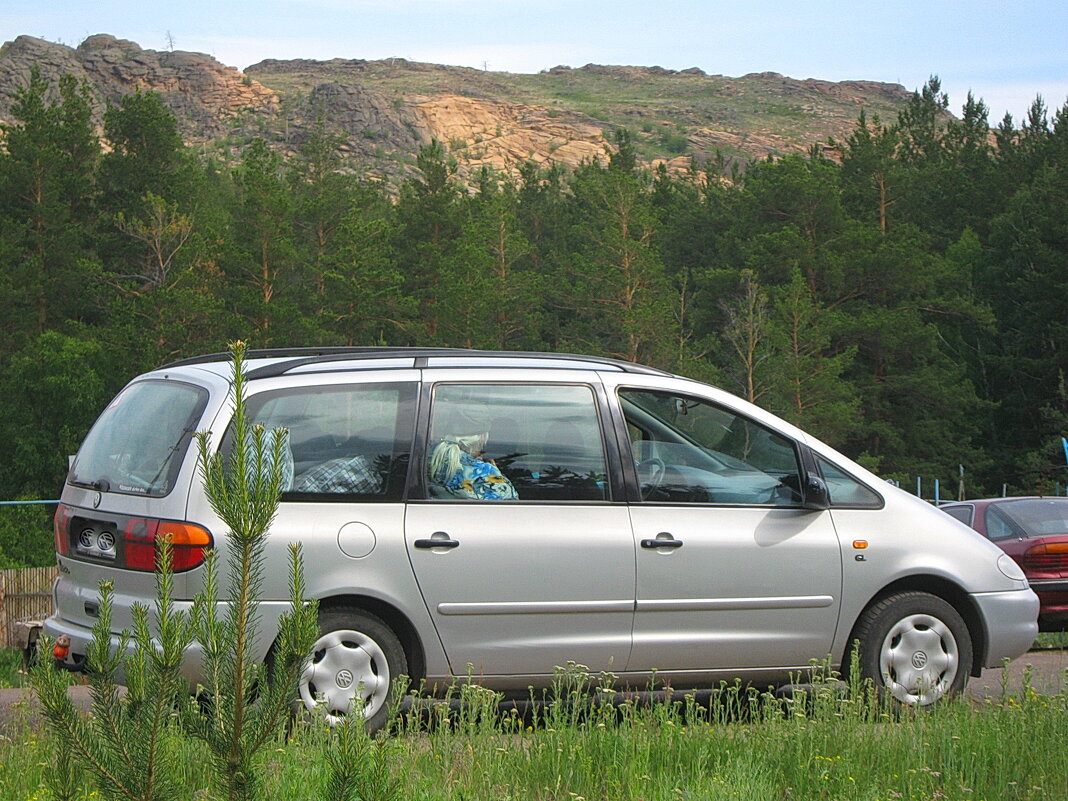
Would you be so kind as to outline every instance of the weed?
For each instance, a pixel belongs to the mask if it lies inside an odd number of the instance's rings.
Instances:
[[[955,699],[922,713],[898,715],[851,676],[842,680],[815,664],[803,678],[813,694],[811,703],[794,702],[736,683],[722,685],[711,693],[666,696],[664,703],[619,690],[611,674],[592,674],[573,663],[558,670],[553,695],[538,695],[535,713],[499,702],[499,696],[465,680],[447,691],[451,704],[426,702],[419,688],[394,708],[389,738],[370,738],[358,727],[340,726],[332,730],[302,720],[288,741],[276,740],[254,761],[278,801],[315,797],[452,801],[483,798],[547,801],[667,801],[681,798],[824,799],[1057,799],[1068,797],[1068,779],[1061,767],[1068,692],[1041,696],[1025,683],[986,700]],[[0,743],[0,801],[44,796],[52,741],[25,727]],[[211,772],[188,743],[177,743],[172,752],[182,764],[178,798],[203,798],[210,793]],[[73,779],[78,799],[87,797],[88,777],[76,769]],[[1024,741],[1028,748],[1009,747]]]

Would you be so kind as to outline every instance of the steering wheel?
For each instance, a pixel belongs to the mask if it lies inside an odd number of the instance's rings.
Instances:
[[[638,463],[636,467],[640,491],[643,500],[647,500],[660,487],[666,472],[666,466],[662,459],[655,457],[650,457]]]

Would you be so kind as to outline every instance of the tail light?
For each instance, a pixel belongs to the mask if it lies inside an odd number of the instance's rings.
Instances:
[[[171,543],[172,569],[178,571],[190,569],[203,563],[206,549],[212,546],[212,537],[206,529],[190,524],[171,521],[131,518],[125,525],[123,539],[124,563],[127,568],[138,570],[157,570],[159,565],[159,551],[156,538],[169,538]]]
[[[142,571],[154,571],[159,569],[159,539],[166,537],[171,543],[171,562],[173,571],[183,571],[197,567],[205,561],[205,552],[213,546],[213,538],[209,531],[203,527],[188,523],[147,518],[116,516],[87,518],[74,514],[74,510],[61,504],[54,519],[54,528],[57,553],[92,562],[104,563],[119,568]]]
[[[1036,571],[1063,571],[1068,570],[1068,542],[1053,542],[1051,543],[1041,543],[1032,547],[1025,551],[1021,558],[1021,564],[1026,569]]]
[[[54,541],[56,553],[60,555],[67,555],[70,549],[69,534],[68,536],[69,526],[72,515],[72,511],[70,507],[60,502],[57,506],[53,521]]]

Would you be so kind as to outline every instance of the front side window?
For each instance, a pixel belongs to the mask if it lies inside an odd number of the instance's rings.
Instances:
[[[643,500],[679,503],[695,503],[795,505],[800,503],[800,470],[795,446],[791,440],[755,422],[702,399],[643,389],[621,389],[620,396]]]
[[[203,388],[174,381],[148,380],[129,385],[109,404],[85,439],[68,478],[69,482],[78,486],[89,486],[100,490],[157,497],[166,496],[171,490],[207,402],[208,394]]]
[[[259,393],[248,398],[249,419],[253,424],[262,425],[270,432],[280,429],[289,430],[283,465],[283,500],[327,500],[395,501],[401,499],[412,440],[416,387],[414,383],[318,386]],[[232,429],[222,443],[224,451],[232,447]]]
[[[587,385],[502,385],[442,384],[434,389],[426,470],[429,491],[431,498],[495,501],[534,500],[557,501],[601,500],[607,499],[604,447],[594,393]]]
[[[882,508],[882,498],[873,490],[839,468],[821,457],[817,457],[817,463],[827,485],[829,498],[832,507],[866,508]]]

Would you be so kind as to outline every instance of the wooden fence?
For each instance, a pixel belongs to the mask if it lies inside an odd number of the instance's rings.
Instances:
[[[50,567],[13,569],[0,571],[0,647],[16,647],[15,622],[28,619],[42,620],[52,612],[52,586],[55,578],[58,574],[58,567]]]

